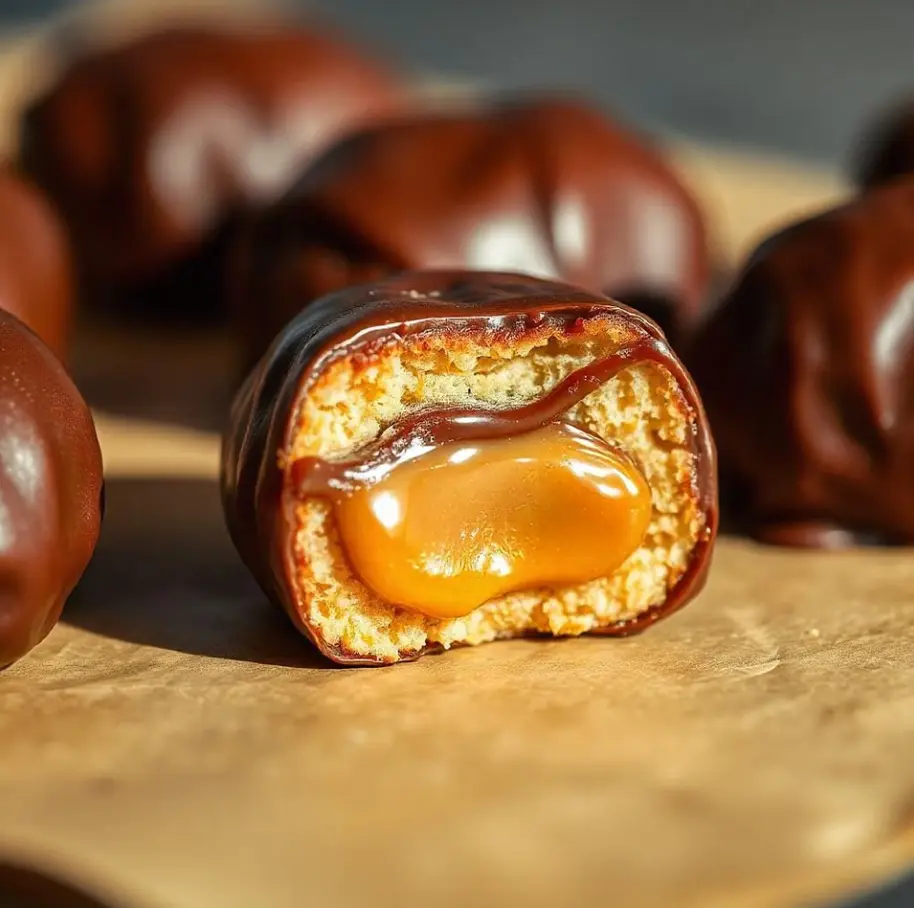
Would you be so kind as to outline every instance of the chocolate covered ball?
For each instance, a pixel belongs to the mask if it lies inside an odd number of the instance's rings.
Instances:
[[[220,273],[225,231],[235,213],[279,194],[306,163],[342,133],[371,119],[385,116],[405,101],[397,80],[382,66],[336,37],[314,31],[290,29],[207,30],[196,26],[154,33],[121,47],[99,51],[74,61],[51,89],[28,109],[23,124],[22,163],[62,210],[73,238],[82,274],[95,299],[133,299],[142,308],[180,307],[188,314],[221,309]]]
[[[283,331],[238,392],[223,443],[222,492],[227,524],[238,551],[264,590],[324,654],[340,663],[374,665],[414,659],[429,651],[525,635],[629,634],[645,628],[686,604],[703,586],[717,527],[716,458],[702,407],[691,379],[654,323],[627,307],[576,287],[517,274],[425,271],[407,273],[329,295],[303,310]]]
[[[657,319],[675,340],[693,324],[705,301],[709,272],[705,227],[695,201],[657,151],[598,112],[577,100],[551,97],[522,99],[480,108],[418,115],[368,128],[338,144],[306,173],[291,192],[272,206],[252,230],[247,267],[240,280],[238,307],[252,361],[302,305],[324,294],[405,269],[458,268],[517,271],[543,277],[557,277],[637,307]]]
[[[34,333],[11,314],[0,311],[0,494],[0,667],[16,661],[44,639],[59,619],[64,604],[87,565],[98,539],[102,511],[103,476],[101,454],[90,411],[60,362]]]
[[[700,332],[689,360],[706,405],[718,446],[730,510],[751,534],[764,541],[794,546],[837,547],[857,542],[914,543],[914,179],[905,179],[873,191],[844,206],[789,227],[763,243],[749,261],[730,294]]]
[[[908,101],[888,111],[860,137],[852,164],[854,181],[866,190],[904,175],[914,174],[914,102]]]
[[[40,191],[8,170],[0,169],[0,308],[12,313],[37,333],[59,358],[65,358],[71,323],[74,288],[72,263],[64,229],[57,216]]]

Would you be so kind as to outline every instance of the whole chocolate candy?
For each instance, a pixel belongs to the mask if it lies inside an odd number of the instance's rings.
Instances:
[[[238,393],[223,444],[222,490],[227,522],[235,545],[264,590],[329,658],[348,664],[380,664],[412,659],[431,650],[527,634],[627,634],[643,628],[685,604],[702,586],[717,526],[715,453],[695,388],[655,323],[626,307],[578,288],[514,274],[417,271],[332,294],[308,307],[286,327]]]
[[[907,101],[886,113],[862,136],[856,149],[853,164],[853,176],[858,185],[864,188],[871,188],[901,176],[914,174],[914,102]]]
[[[593,109],[573,99],[532,98],[445,113],[428,113],[371,127],[339,143],[305,174],[293,190],[269,209],[252,231],[247,277],[241,272],[238,308],[252,362],[301,306],[323,294],[405,269],[446,268],[517,271],[543,277],[557,277],[630,304],[653,316],[675,341],[691,326],[705,303],[709,273],[706,233],[697,204],[658,152]]]
[[[8,665],[39,644],[58,621],[63,605],[86,567],[98,539],[102,510],[103,476],[100,450],[90,411],[64,369],[40,339],[11,314],[0,311],[0,419],[4,428],[0,437],[0,666]]]
[[[8,170],[0,169],[0,307],[14,314],[39,335],[58,357],[65,358],[71,323],[74,290],[71,258],[63,226],[43,195],[35,188]]]
[[[219,276],[227,226],[236,212],[282,192],[304,164],[343,132],[369,120],[387,115],[405,101],[395,77],[356,49],[329,35],[294,29],[209,30],[186,27],[149,35],[123,47],[96,52],[73,62],[56,84],[25,113],[21,162],[60,207],[71,232],[83,276],[93,293],[122,303],[126,292],[142,307],[179,306],[194,312],[221,308]]]
[[[839,208],[792,226],[765,241],[750,259],[732,291],[700,332],[689,361],[706,404],[720,454],[725,501],[753,535],[767,542],[800,546],[836,547],[859,542],[914,543],[914,180],[897,180]]]

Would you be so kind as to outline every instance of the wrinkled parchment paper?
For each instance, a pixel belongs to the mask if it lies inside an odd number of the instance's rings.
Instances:
[[[117,341],[97,331],[81,343],[75,370],[97,405],[135,417],[98,414],[109,479],[107,520],[98,554],[57,631],[30,656],[0,676],[0,892],[32,892],[32,905],[103,905],[113,908],[271,908],[442,905],[790,906],[851,893],[900,872],[914,856],[914,554],[906,550],[819,554],[780,552],[729,539],[719,546],[708,590],[696,603],[639,638],[501,643],[386,669],[341,671],[321,662],[266,603],[236,558],[223,529],[215,483],[219,382],[183,381],[181,362],[219,377],[229,361],[223,345],[145,338]],[[785,163],[685,148],[676,157],[707,203],[722,255],[732,261],[773,224],[837,196],[837,180]],[[36,885],[32,870],[94,897],[69,901]],[[18,49],[0,72],[28,73]],[[190,395],[206,407],[202,420],[187,419]]]
[[[638,639],[500,643],[379,670],[340,670],[322,663],[263,601],[236,558],[222,528],[215,485],[206,479],[112,477],[104,541],[66,619],[43,646],[0,678],[0,854],[62,874],[115,906],[188,908],[322,905],[790,905],[861,886],[893,872],[914,854],[914,561],[908,552],[865,552],[842,555],[781,553],[730,540],[720,547],[708,591],[693,605]]]

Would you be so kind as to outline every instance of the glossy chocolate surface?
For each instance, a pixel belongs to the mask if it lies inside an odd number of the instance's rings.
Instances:
[[[300,458],[290,465],[290,475],[299,496],[326,495],[335,490],[345,490],[372,482],[375,476],[394,467],[418,447],[433,447],[475,440],[502,439],[539,429],[559,419],[564,413],[622,370],[638,363],[655,362],[671,370],[681,384],[686,382],[685,373],[677,363],[670,368],[668,348],[664,340],[655,334],[573,372],[542,397],[528,404],[511,409],[450,408],[438,410],[423,409],[411,416],[401,420],[372,445],[360,451],[356,458],[327,461],[317,458]],[[575,308],[548,313],[570,321],[577,317]]]
[[[0,308],[12,313],[39,335],[58,357],[65,358],[70,331],[74,292],[73,269],[64,229],[57,216],[39,190],[8,170],[0,169]]]
[[[849,204],[789,228],[766,241],[751,258],[737,284],[700,334],[689,362],[704,399],[718,445],[724,489],[734,516],[761,540],[796,546],[838,547],[856,542],[914,543],[914,179],[896,181]]]
[[[101,455],[90,411],[60,363],[34,334],[8,313],[0,312],[0,410],[4,429],[0,436],[0,667],[15,661],[44,639],[59,619],[63,605],[85,568],[97,542],[101,519],[103,484]]]
[[[25,113],[21,162],[60,207],[71,232],[83,276],[95,293],[114,289],[138,293],[159,281],[163,288],[183,284],[196,299],[183,298],[182,305],[219,307],[220,302],[202,298],[213,291],[213,267],[223,268],[224,232],[235,215],[284,191],[302,166],[345,131],[403,105],[405,96],[394,78],[381,66],[330,34],[294,29],[249,28],[236,31],[184,27],[149,35],[124,46],[95,52],[73,62],[54,86]]]
[[[863,188],[872,188],[901,176],[914,174],[914,101],[908,101],[886,113],[861,136],[852,164],[854,180]]]
[[[331,149],[252,229],[247,280],[242,282],[237,306],[254,361],[304,303],[346,286],[368,282],[403,269],[446,268],[519,272],[564,280],[633,305],[658,319],[674,340],[692,324],[705,303],[709,273],[706,232],[696,202],[656,151],[580,101],[547,98],[423,115],[368,128]]]
[[[302,495],[354,481],[352,474],[392,462],[419,438],[438,443],[472,437],[501,437],[547,424],[627,365],[645,361],[658,362],[672,374],[696,418],[697,496],[707,524],[685,573],[663,604],[630,621],[602,630],[607,634],[627,634],[641,629],[682,606],[702,588],[717,524],[716,457],[701,402],[691,380],[655,324],[622,304],[567,285],[514,274],[432,271],[403,274],[380,282],[335,293],[305,308],[283,331],[238,392],[223,443],[222,492],[228,526],[235,545],[268,596],[284,607],[298,626],[327,655],[339,662],[365,662],[323,643],[298,615],[292,590],[291,513]],[[333,360],[396,338],[428,332],[456,338],[471,330],[518,342],[555,327],[568,337],[584,334],[587,319],[603,317],[635,339],[610,355],[572,374],[543,398],[517,410],[425,410],[402,420],[354,461],[330,463],[317,459],[300,460],[291,467],[287,480],[277,460],[291,445],[297,404],[318,374]]]

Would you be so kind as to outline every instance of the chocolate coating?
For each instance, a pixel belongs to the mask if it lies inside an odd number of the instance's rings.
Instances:
[[[626,366],[645,361],[660,362],[675,378],[697,420],[694,445],[698,461],[698,497],[706,527],[693,552],[690,565],[664,603],[633,620],[603,629],[602,633],[621,635],[641,630],[685,604],[702,589],[717,525],[716,455],[701,404],[691,380],[656,324],[626,306],[574,287],[515,274],[429,271],[401,274],[380,282],[333,293],[303,310],[282,332],[237,394],[223,442],[221,479],[223,506],[233,543],[269,598],[284,608],[302,632],[329,658],[348,664],[368,664],[365,660],[325,643],[300,617],[291,580],[294,564],[290,515],[303,483],[317,489],[330,481],[346,481],[346,462],[296,461],[287,478],[278,461],[292,441],[297,404],[321,370],[335,358],[399,336],[428,332],[455,336],[476,326],[520,344],[550,324],[560,325],[567,336],[581,331],[581,319],[604,314],[627,324],[638,340],[574,373],[541,399],[516,410],[423,410],[403,422],[367,455],[370,461],[398,456],[399,445],[411,434],[439,444],[468,437],[502,437],[548,423]]]
[[[849,204],[793,226],[767,240],[750,259],[735,287],[698,336],[690,364],[704,398],[719,449],[725,492],[730,488],[729,505],[748,531],[764,541],[797,546],[837,547],[859,542],[914,543],[914,178],[876,189]]]
[[[65,358],[70,332],[74,289],[72,262],[63,226],[43,195],[34,187],[7,170],[0,169],[0,307],[12,313],[39,335],[58,357]]]
[[[184,27],[149,35],[125,46],[98,52],[73,62],[58,82],[26,112],[23,127],[22,162],[62,211],[73,238],[82,274],[94,294],[130,292],[157,306],[168,306],[165,291],[185,290],[178,305],[221,307],[221,301],[204,298],[215,291],[224,245],[223,234],[235,213],[283,192],[302,166],[343,132],[401,106],[405,97],[392,75],[356,49],[328,35],[296,29],[231,31]]]
[[[288,195],[274,204],[252,230],[248,278],[242,277],[238,309],[253,362],[286,322],[306,303],[327,293],[405,269],[456,268],[515,271],[565,280],[630,304],[657,318],[674,340],[690,327],[704,305],[709,277],[706,233],[697,204],[658,153],[593,109],[572,99],[545,98],[524,100],[450,113],[427,114],[371,127],[341,142],[312,167]]]
[[[887,112],[862,136],[852,164],[854,181],[863,188],[871,188],[905,175],[914,174],[914,101],[908,101]]]
[[[8,665],[37,645],[55,626],[65,602],[88,563],[97,541],[101,522],[103,481],[101,455],[90,411],[59,361],[31,331],[9,313],[0,312],[0,418],[4,427],[0,440],[0,666]]]

